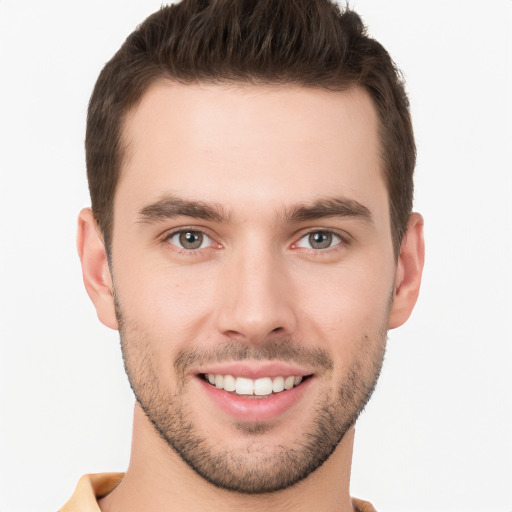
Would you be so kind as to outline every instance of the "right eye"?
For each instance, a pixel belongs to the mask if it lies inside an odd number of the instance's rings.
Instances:
[[[189,250],[189,251],[201,249],[208,247],[212,244],[212,240],[203,231],[185,229],[172,233],[167,239],[168,242],[181,249]]]

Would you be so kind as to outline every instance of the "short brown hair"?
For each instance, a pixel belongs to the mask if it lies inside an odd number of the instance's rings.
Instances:
[[[123,158],[122,132],[124,117],[141,99],[148,87],[158,80],[167,78],[184,84],[198,82],[221,83],[288,84],[342,91],[354,87],[363,87],[372,98],[379,117],[380,150],[390,205],[390,217],[394,249],[398,253],[412,208],[413,190],[413,175],[416,153],[408,101],[401,76],[387,52],[380,43],[369,37],[360,17],[348,8],[341,10],[332,0],[184,0],[177,4],[163,7],[148,18],[132,33],[111,60],[106,64],[97,81],[89,105],[86,138],[86,162],[93,213],[103,234],[108,252],[110,245],[113,222],[113,200]]]

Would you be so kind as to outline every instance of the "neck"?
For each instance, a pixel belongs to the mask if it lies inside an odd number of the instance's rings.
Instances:
[[[178,510],[193,512],[211,509],[211,504],[216,503],[215,508],[227,512],[243,510],[251,512],[273,510],[288,511],[351,512],[352,508],[349,493],[350,470],[353,446],[354,428],[350,429],[329,459],[319,468],[299,483],[282,491],[266,494],[247,495],[217,488],[195,473],[167,444],[158,434],[138,404],[135,407],[132,449],[129,467],[122,481],[113,491],[99,502],[102,512],[127,512],[138,511],[167,512]]]

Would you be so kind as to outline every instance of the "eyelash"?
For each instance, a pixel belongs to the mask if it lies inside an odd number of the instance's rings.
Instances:
[[[209,248],[213,245],[218,246],[214,248],[222,248],[222,245],[216,242],[204,229],[200,229],[191,227],[183,227],[185,228],[180,228],[167,233],[162,237],[163,242],[173,246],[173,250],[177,251],[181,254],[188,256],[192,256],[199,255],[201,250]],[[201,247],[193,249],[188,249],[177,244],[171,242],[172,238],[178,235],[184,234],[186,233],[194,233],[202,235],[210,240],[210,243],[205,247]]]
[[[191,256],[198,255],[203,250],[215,245],[216,250],[222,248],[222,244],[215,241],[204,229],[183,227],[165,234],[162,238],[163,242],[173,246],[173,249],[184,255]],[[348,246],[350,243],[349,237],[333,230],[325,229],[313,229],[302,234],[291,246],[292,249],[304,249],[312,253],[317,254],[327,253],[342,248],[339,246]],[[211,242],[205,247],[201,247],[189,249],[182,247],[177,244],[171,242],[171,238],[185,233],[195,233],[200,234],[208,238]],[[312,247],[303,247],[299,246],[300,242],[308,237],[316,234],[320,234],[329,235],[338,240],[336,243],[325,248],[316,249]]]
[[[339,249],[339,246],[347,246],[349,243],[348,237],[344,236],[340,233],[336,231],[327,229],[313,229],[315,230],[310,230],[302,235],[292,246],[294,248],[303,248],[307,250],[312,251],[316,254],[321,254],[333,250]],[[326,235],[332,238],[331,243],[328,247],[322,248],[305,247],[298,245],[304,240],[306,240],[313,235],[317,235],[319,234]]]

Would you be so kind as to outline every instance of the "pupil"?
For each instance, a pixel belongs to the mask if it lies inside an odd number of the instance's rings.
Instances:
[[[184,232],[180,234],[180,243],[184,248],[191,249],[195,249],[199,248],[202,244],[203,238],[202,233],[196,232]]]
[[[313,248],[318,249],[324,249],[330,247],[332,240],[332,234],[324,232],[318,232],[310,234],[309,239],[310,244]]]

